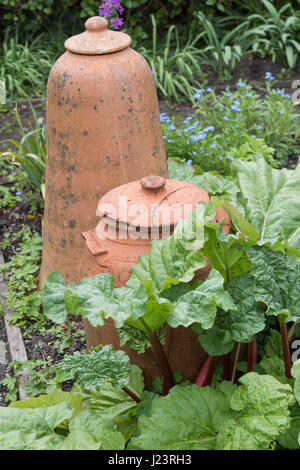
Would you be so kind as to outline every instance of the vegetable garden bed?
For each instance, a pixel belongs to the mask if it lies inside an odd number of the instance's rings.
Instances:
[[[197,210],[203,218],[204,246],[195,244],[191,265],[185,252],[176,261],[179,271],[173,270],[174,262],[164,263],[154,255],[168,240],[153,243],[151,264],[156,266],[156,275],[137,264],[125,292],[112,288],[110,275],[99,275],[99,284],[87,279],[84,286],[67,286],[58,274],[50,275],[44,287],[44,311],[36,292],[40,260],[42,199],[18,170],[13,176],[11,162],[2,166],[1,184],[4,188],[2,246],[8,266],[9,302],[15,302],[16,313],[13,321],[21,326],[30,363],[15,365],[15,374],[5,378],[9,401],[16,400],[16,378],[21,370],[28,367],[30,374],[27,391],[32,400],[28,404],[17,402],[8,407],[7,418],[26,415],[32,425],[36,422],[32,407],[43,408],[38,425],[45,430],[44,410],[61,417],[43,435],[43,444],[36,436],[26,445],[36,448],[79,448],[136,449],[245,449],[298,448],[299,420],[299,363],[288,364],[288,341],[298,337],[299,309],[299,166],[296,168],[298,138],[296,109],[289,106],[287,82],[278,82],[279,92],[272,95],[270,121],[267,110],[253,118],[246,113],[263,95],[269,99],[270,93],[262,90],[262,81],[249,88],[240,80],[235,83],[235,94],[219,85],[216,94],[210,88],[199,91],[195,107],[185,106],[168,107],[161,103],[161,117],[172,178],[188,181],[206,189],[216,207],[223,205],[231,216],[232,235],[222,233],[222,221],[217,227],[210,224],[215,210],[212,203],[206,207],[199,205]],[[157,334],[167,320],[172,328],[192,325],[209,357],[225,357],[215,364],[203,383],[200,373],[198,383],[212,386],[200,387],[184,382],[184,371],[175,371],[174,377],[154,380],[152,391],[144,390],[142,372],[135,366],[131,366],[125,353],[116,353],[111,347],[97,348],[86,355],[81,316],[99,325],[105,320],[93,308],[101,309],[103,304],[109,305],[106,317],[111,316],[122,330],[123,341],[136,350],[157,346]],[[217,128],[223,103],[227,104],[225,117],[234,123],[224,144],[236,143],[230,151],[216,154],[207,169],[200,153],[221,150],[222,130]],[[208,257],[213,269],[207,282],[190,284],[195,271],[202,263],[199,250]],[[239,119],[243,119],[246,127],[257,130],[258,135],[238,138]],[[258,365],[252,347],[250,356],[241,351],[239,344],[250,344],[255,339],[258,352]],[[278,122],[278,136],[272,137],[272,120],[281,112],[287,117]],[[219,102],[218,114],[201,113],[207,103]],[[288,118],[296,130],[288,134],[283,124]],[[286,338],[284,325],[289,318],[290,338]],[[186,223],[193,234],[195,227],[192,218]],[[146,318],[145,311],[151,303],[150,318]],[[21,285],[30,286],[25,294],[26,304]],[[269,137],[276,150],[262,139]],[[226,355],[232,351],[231,362],[226,362]],[[6,340],[2,324],[0,339]],[[21,446],[18,438],[10,445]],[[63,423],[66,419],[69,423],[67,430]],[[167,114],[177,115],[173,121]],[[282,347],[280,332],[285,340]],[[0,432],[0,443],[5,441]],[[4,398],[2,385],[0,399]]]

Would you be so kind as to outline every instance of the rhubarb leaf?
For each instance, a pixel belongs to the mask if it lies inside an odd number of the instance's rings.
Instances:
[[[241,275],[250,271],[251,265],[242,247],[246,242],[244,238],[240,234],[234,235],[232,234],[228,235],[222,230],[224,222],[222,221],[217,224],[209,224],[206,228],[207,238],[203,250],[203,254],[208,257],[211,266],[220,272],[226,282],[230,281],[233,277]]]
[[[212,268],[207,280],[204,281],[194,289],[182,295],[174,304],[174,312],[170,314],[167,320],[170,326],[175,328],[181,325],[187,327],[194,323],[199,323],[204,329],[208,329],[212,327],[214,323],[217,310],[217,306],[223,308],[226,312],[232,309],[236,311],[236,307],[228,292],[225,291],[223,286],[224,280],[220,273],[216,270]]]
[[[103,347],[100,351],[92,351],[88,354],[84,354],[77,351],[72,355],[66,355],[61,362],[56,365],[57,369],[65,371],[72,372],[77,379],[80,386],[87,390],[99,389],[103,383],[108,382],[117,387],[123,387],[128,385],[131,372],[131,367],[128,356],[122,350],[116,351],[114,350],[112,345],[108,345]]]
[[[175,284],[191,281],[196,270],[205,267],[206,263],[200,251],[204,243],[204,227],[215,217],[215,209],[212,202],[207,203],[199,202],[196,208],[191,214],[189,218],[180,220],[171,236],[166,239],[156,239],[151,242],[151,253],[140,255],[138,264],[133,266],[131,276],[127,283],[127,287],[136,288],[142,279],[153,280],[157,292],[161,292]]]
[[[227,290],[236,306],[235,310],[231,309],[228,311],[218,309],[215,322],[212,328],[205,331],[197,325],[193,325],[193,330],[199,333],[199,342],[209,355],[222,355],[231,351],[235,341],[240,342],[249,342],[253,340],[255,334],[263,330],[265,325],[264,305],[256,301],[253,293],[254,285],[254,281],[251,275],[245,273],[245,275],[233,278],[233,280],[225,285]]]
[[[300,408],[299,404],[295,404],[290,410],[291,422],[289,429],[284,433],[279,435],[277,439],[280,445],[290,450],[299,449],[300,445],[298,438],[300,427]]]
[[[103,450],[122,450],[125,446],[125,439],[123,435],[115,429],[117,429],[116,424],[99,416],[95,411],[89,410],[85,410],[70,421],[69,428],[70,433],[61,445],[62,450],[100,449]]]
[[[73,411],[68,403],[64,402],[59,404],[47,407],[27,409],[8,407],[0,407],[0,450],[48,450],[60,448],[63,438],[54,432],[55,428],[60,425],[63,421],[68,420],[72,417]]]
[[[252,269],[251,273],[255,279],[254,288],[255,297],[256,301],[266,304],[266,311],[267,315],[274,315],[279,317],[280,321],[297,321],[300,317],[300,259],[278,251],[275,252],[269,248],[265,247],[244,247],[252,263]]]
[[[67,317],[67,313],[65,303],[65,292],[67,284],[63,279],[60,272],[55,271],[49,274],[44,283],[42,287],[42,294],[43,308],[48,318],[58,324],[66,323]]]
[[[195,385],[187,386],[176,386],[172,388],[167,396],[155,398],[152,403],[151,413],[150,417],[144,414],[140,416],[138,423],[139,436],[131,439],[127,449],[132,450],[210,450],[215,448],[218,429],[227,414],[220,410],[219,403],[221,396],[218,392],[208,387],[199,387]]]
[[[255,162],[234,161],[234,165],[237,171],[237,176],[240,190],[243,197],[247,219],[254,225],[259,232],[259,240],[263,242],[275,237],[282,232],[284,239],[288,240],[289,244],[296,248],[300,248],[300,165],[297,166],[295,170],[290,170],[284,169],[280,170],[274,169],[267,163],[263,157],[258,157]]]
[[[289,429],[291,421],[289,414],[289,408],[292,404],[291,386],[282,384],[272,377],[267,375],[258,375],[255,371],[245,375],[239,379],[241,384],[232,395],[230,399],[230,408],[238,413],[238,419],[231,419],[224,421],[219,431],[217,441],[217,448],[224,450],[267,450],[271,445],[272,441],[280,435]]]

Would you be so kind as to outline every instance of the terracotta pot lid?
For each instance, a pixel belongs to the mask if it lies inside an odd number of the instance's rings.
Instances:
[[[129,225],[142,228],[176,226],[179,220],[183,218],[187,218],[200,201],[209,202],[209,196],[205,191],[194,185],[187,182],[166,179],[161,176],[150,175],[138,181],[136,181],[119,186],[110,191],[101,198],[98,205],[97,215],[106,217],[115,221]]]
[[[88,19],[85,23],[86,32],[73,36],[66,40],[65,47],[68,51],[78,54],[87,55],[101,55],[120,51],[129,47],[132,41],[129,35],[125,34],[125,33],[108,30],[108,21],[104,18],[99,16],[95,16]]]

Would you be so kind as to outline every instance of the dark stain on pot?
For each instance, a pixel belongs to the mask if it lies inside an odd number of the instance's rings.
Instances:
[[[86,130],[82,132],[83,137],[84,136],[87,136],[88,134],[88,130],[87,132]]]
[[[69,221],[69,227],[73,229],[76,227],[76,220],[73,219]]]
[[[61,241],[61,247],[64,248],[66,247],[66,239],[62,238]]]

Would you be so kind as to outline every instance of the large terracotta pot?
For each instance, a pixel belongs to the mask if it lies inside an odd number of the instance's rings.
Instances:
[[[85,22],[86,31],[67,40],[65,44],[67,51],[56,61],[51,70],[48,82],[47,111],[47,157],[45,211],[43,234],[43,254],[40,278],[40,284],[51,271],[59,270],[67,281],[79,281],[78,267],[83,246],[81,232],[96,225],[96,210],[98,199],[114,187],[153,173],[167,177],[166,159],[161,129],[157,97],[152,73],[145,59],[130,47],[131,39],[127,34],[107,30],[107,21],[100,17],[93,17]]]
[[[188,217],[199,201],[209,202],[209,196],[205,191],[189,183],[150,176],[113,189],[100,199],[98,207],[98,213],[101,217],[99,226],[82,234],[87,243],[82,255],[80,265],[80,277],[89,277],[104,272],[112,274],[115,280],[115,287],[121,287],[125,285],[131,274],[131,267],[138,262],[139,255],[149,252],[154,228],[155,238],[160,238],[164,235],[168,236],[164,220],[169,223],[169,231],[172,232],[180,219]],[[185,379],[194,380],[206,355],[199,343],[197,334],[190,328],[179,327],[170,331],[168,354],[172,369],[183,371]],[[112,320],[108,320],[103,327],[92,327],[87,320],[84,324],[88,348],[101,344],[113,344],[115,348],[120,349],[117,331]],[[121,348],[130,356],[131,361],[143,369],[146,386],[150,386],[153,379],[158,376],[160,372],[150,350],[140,355],[125,346]],[[224,230],[229,234],[230,228],[230,218],[224,209],[220,207],[213,222],[217,222],[225,218]],[[206,279],[210,270],[208,260],[206,267],[196,273],[196,279]],[[137,219],[133,207],[142,207],[141,217]],[[103,239],[103,227],[107,227],[111,234]],[[160,208],[163,204],[165,208],[161,211],[151,211],[152,206]],[[132,232],[141,234],[142,238],[132,239]],[[123,210],[120,209],[120,200]]]

